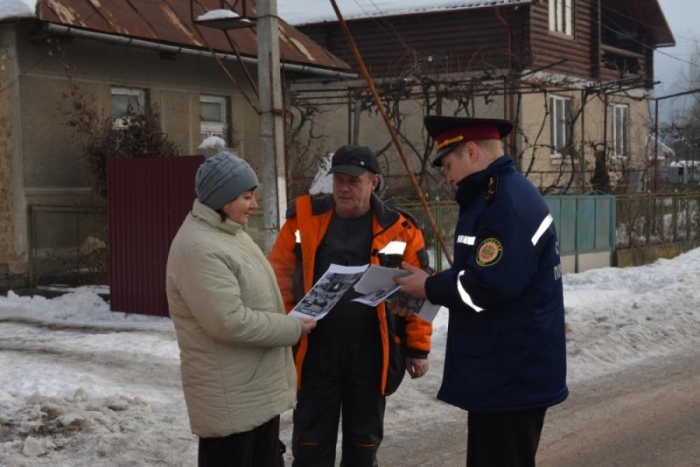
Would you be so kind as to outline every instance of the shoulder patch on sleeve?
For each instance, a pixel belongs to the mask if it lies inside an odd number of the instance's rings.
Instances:
[[[477,249],[477,256],[476,261],[479,266],[485,267],[494,265],[499,261],[503,253],[503,247],[501,242],[495,238],[487,238],[480,243]]]

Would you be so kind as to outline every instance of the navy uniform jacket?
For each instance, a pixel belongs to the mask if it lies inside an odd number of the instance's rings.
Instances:
[[[552,217],[540,193],[517,169],[510,156],[502,156],[483,171],[470,175],[459,183],[456,198],[461,209],[455,231],[453,267],[427,279],[425,286],[429,301],[449,308],[449,321],[443,382],[437,398],[465,410],[476,411],[524,410],[549,407],[562,401],[568,396],[566,381],[566,359],[563,292],[557,239]]]

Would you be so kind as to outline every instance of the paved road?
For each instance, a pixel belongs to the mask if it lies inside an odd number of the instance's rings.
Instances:
[[[571,386],[571,396],[565,403],[548,411],[538,457],[538,467],[700,467],[700,354],[661,359],[640,365],[613,375]],[[388,466],[455,467],[465,465],[466,435],[466,417],[462,420],[451,420],[396,437],[388,435],[380,450],[380,465]]]

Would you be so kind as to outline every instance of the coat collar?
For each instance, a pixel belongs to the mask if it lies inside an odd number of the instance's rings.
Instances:
[[[194,219],[209,225],[217,229],[233,235],[237,235],[243,231],[243,226],[240,224],[229,219],[222,223],[219,213],[213,210],[196,199],[195,198],[192,210],[190,214]]]
[[[466,177],[457,184],[458,188],[455,197],[455,199],[463,209],[482,193],[486,190],[490,177],[508,166],[515,169],[514,162],[510,156],[504,155],[493,162],[485,169],[479,172],[474,173]]]
[[[373,212],[378,224],[383,228],[387,228],[395,223],[399,217],[399,212],[387,205],[379,196],[372,192],[370,200],[371,210]],[[324,195],[312,197],[312,213],[315,215],[323,213],[334,208],[335,204],[333,199],[332,194],[324,194]]]

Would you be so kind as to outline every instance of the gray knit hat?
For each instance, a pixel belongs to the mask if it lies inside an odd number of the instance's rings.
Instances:
[[[254,171],[246,161],[228,152],[222,152],[202,162],[196,174],[195,180],[197,196],[200,202],[214,210],[220,209],[243,193],[257,187],[258,180]]]

